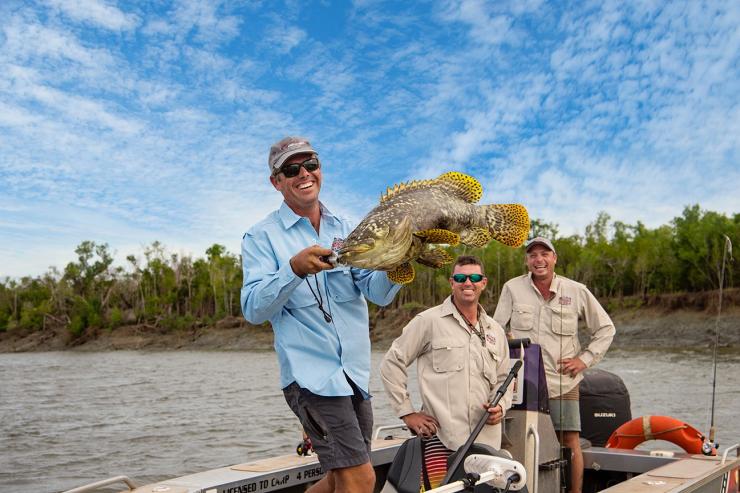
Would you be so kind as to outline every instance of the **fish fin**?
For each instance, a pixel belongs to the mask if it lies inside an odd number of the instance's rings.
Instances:
[[[460,242],[460,235],[454,232],[445,229],[437,228],[415,232],[414,235],[422,239],[426,243],[443,244],[447,244],[451,246],[457,246]]]
[[[397,184],[392,187],[388,187],[385,194],[381,195],[380,202],[381,204],[401,193],[413,190],[435,187],[439,187],[446,192],[467,202],[474,203],[479,201],[482,196],[482,187],[478,181],[473,177],[459,172],[447,172],[434,179],[418,180]]]
[[[483,190],[481,185],[478,180],[471,176],[460,172],[448,172],[439,176],[436,180],[447,192],[452,194],[467,202],[472,203],[478,202],[482,196]]]
[[[435,178],[430,180],[417,180],[396,184],[392,187],[387,187],[386,194],[381,195],[380,202],[381,204],[401,193],[411,190],[424,188],[428,188],[436,184]]]
[[[407,284],[413,281],[415,277],[415,271],[413,267],[409,262],[405,262],[397,267],[392,271],[387,272],[388,279],[392,282],[396,284]]]
[[[434,268],[439,268],[445,265],[452,263],[454,259],[447,251],[440,247],[433,248],[430,248],[422,252],[422,254],[417,258],[417,262],[423,265]]]
[[[492,238],[491,232],[487,228],[481,227],[472,227],[460,233],[460,242],[465,245],[477,248],[483,248]]]
[[[530,228],[530,219],[526,208],[519,204],[495,204],[489,205],[481,206],[489,230],[493,238],[505,245],[513,247],[518,247],[522,245],[527,238]]]

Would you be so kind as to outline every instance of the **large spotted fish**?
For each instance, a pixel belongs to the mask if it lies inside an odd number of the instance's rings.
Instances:
[[[492,238],[511,247],[519,247],[528,235],[530,224],[528,213],[525,207],[518,204],[476,205],[482,195],[482,187],[475,178],[458,172],[447,172],[435,179],[417,181],[396,185],[381,196],[380,204],[369,213],[345,240],[338,254],[338,262],[356,267],[386,271],[393,282],[404,284],[411,282],[415,275],[412,261],[435,268],[453,262],[452,256],[439,245],[456,245],[461,243],[473,247],[484,247]]]

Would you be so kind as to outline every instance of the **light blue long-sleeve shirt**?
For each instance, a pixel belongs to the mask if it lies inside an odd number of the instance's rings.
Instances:
[[[250,323],[257,324],[270,321],[275,337],[274,345],[279,360],[281,389],[294,382],[318,395],[331,396],[352,395],[353,391],[344,374],[369,396],[370,358],[369,320],[366,298],[381,306],[389,304],[401,287],[389,281],[385,272],[359,269],[341,266],[302,278],[293,273],[289,260],[301,250],[315,244],[330,248],[335,237],[346,238],[351,231],[350,225],[321,206],[320,235],[313,227],[308,219],[297,215],[283,202],[282,207],[255,225],[244,235],[242,243],[243,281],[241,300],[243,314]],[[332,323],[326,322],[316,299],[320,294],[325,310],[331,314]],[[312,295],[307,280],[317,296]]]

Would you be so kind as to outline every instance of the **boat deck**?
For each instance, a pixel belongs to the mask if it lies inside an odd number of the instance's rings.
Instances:
[[[727,491],[720,486],[728,483],[730,471],[723,474],[718,474],[721,470],[726,468],[722,463],[721,457],[717,456],[711,457],[699,455],[693,455],[687,458],[661,466],[606,489],[603,493],[665,493],[679,491],[683,492],[708,490],[709,491]]]
[[[281,491],[321,478],[323,472],[316,456],[299,456],[295,454],[274,457],[211,470],[171,479],[137,488],[133,492],[138,493],[247,493]],[[371,458],[373,465],[389,464],[405,438],[373,440]]]

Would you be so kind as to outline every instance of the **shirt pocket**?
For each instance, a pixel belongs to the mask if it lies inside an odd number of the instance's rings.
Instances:
[[[308,286],[307,282],[311,282],[311,287],[315,290],[316,288],[314,282],[313,276],[308,276],[295,288],[286,302],[284,306],[288,309],[294,309],[307,307],[313,305],[317,305],[318,303]]]
[[[512,315],[510,325],[512,330],[523,330],[525,331],[532,330],[534,326],[534,319],[535,307],[526,304],[514,303],[512,311]]]
[[[330,298],[336,302],[346,302],[354,300],[361,296],[361,293],[355,284],[350,267],[339,267],[326,272],[326,281],[328,285],[328,291]]]
[[[462,370],[464,361],[464,348],[461,342],[440,340],[432,343],[432,365],[435,372],[443,373],[446,372],[454,372]]]
[[[559,306],[555,307],[550,307],[551,313],[551,328],[554,333],[560,335],[574,335],[577,333],[578,323],[578,315],[574,308],[563,306]]]
[[[484,378],[489,382],[489,386],[492,390],[495,386],[498,378],[497,372],[501,357],[493,352],[493,348],[488,348],[483,353]]]

